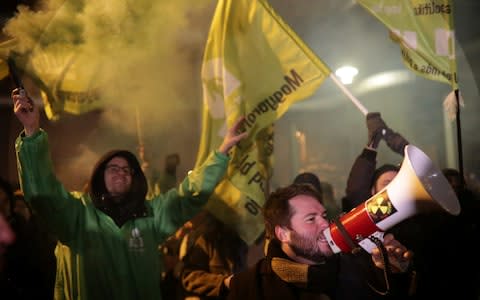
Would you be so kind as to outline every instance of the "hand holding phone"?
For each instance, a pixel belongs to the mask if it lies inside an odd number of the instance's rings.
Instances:
[[[8,58],[7,61],[9,69],[9,73],[12,80],[16,88],[20,89],[19,90],[19,95],[23,97],[27,97],[27,100],[30,106],[28,109],[28,111],[32,112],[33,110],[34,103],[32,99],[28,96],[22,82],[18,73],[17,70],[14,60],[12,58]],[[22,111],[27,112],[27,110],[22,108]]]

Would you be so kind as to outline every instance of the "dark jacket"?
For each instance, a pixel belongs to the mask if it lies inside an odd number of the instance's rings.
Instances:
[[[194,229],[188,236],[192,243],[183,259],[183,270],[181,275],[181,279],[184,290],[186,296],[196,296],[196,299],[224,299],[226,295],[227,289],[224,284],[224,279],[232,274],[242,271],[246,269],[248,246],[238,235],[235,231],[222,223],[210,214],[206,214],[203,222],[199,227]]]
[[[342,209],[344,212],[348,212],[371,197],[371,186],[376,166],[376,160],[377,152],[369,149],[364,149],[360,155],[356,159],[353,164],[348,177],[346,190],[346,194],[342,200]]]
[[[368,252],[361,252],[357,255],[349,254],[340,254],[327,258],[323,264],[313,265],[306,265],[292,261],[280,248],[280,244],[277,240],[273,240],[269,243],[267,255],[251,268],[234,276],[231,283],[228,300],[245,299],[253,300],[268,299],[334,299],[338,300],[357,299],[398,299],[403,299],[407,292],[408,280],[408,274],[395,274],[389,278],[391,293],[387,296],[383,296],[373,290],[369,285],[381,292],[385,290],[385,284],[382,270],[375,267]],[[352,275],[362,279],[351,281]]]
[[[0,299],[28,300],[32,299],[47,300],[53,299],[54,281],[55,283],[56,262],[54,252],[56,240],[52,235],[48,233],[44,224],[34,213],[27,222],[22,216],[13,213],[8,220],[16,236],[15,242],[7,248],[5,255],[4,269],[0,271]]]

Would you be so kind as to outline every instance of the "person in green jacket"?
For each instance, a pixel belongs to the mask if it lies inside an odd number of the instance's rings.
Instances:
[[[200,210],[208,200],[215,187],[224,176],[229,160],[227,153],[237,142],[246,137],[247,132],[237,133],[243,118],[239,119],[228,131],[221,145],[206,161],[187,176],[177,189],[172,189],[147,201],[147,181],[134,154],[126,150],[114,150],[107,153],[99,160],[95,166],[86,192],[81,194],[68,192],[54,173],[49,147],[47,134],[39,125],[39,110],[25,94],[16,89],[12,93],[14,112],[25,128],[15,142],[20,183],[26,199],[46,222],[48,227],[58,238],[63,245],[68,247],[68,251],[57,251],[57,255],[64,255],[57,271],[57,276],[61,275],[63,284],[56,287],[56,299],[79,299],[83,300],[102,299],[128,300],[139,299],[146,300],[161,299],[159,278],[162,268],[158,250],[158,246]]]

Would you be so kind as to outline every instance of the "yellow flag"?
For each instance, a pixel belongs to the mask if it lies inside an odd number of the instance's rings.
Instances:
[[[455,39],[453,21],[453,0],[438,0],[434,1],[414,0],[403,1],[397,0],[357,0],[364,8],[390,29],[392,39],[400,45],[404,63],[410,69],[416,73],[428,79],[443,82],[451,85],[453,90],[458,88],[455,54]]]
[[[12,59],[22,75],[24,74],[34,81],[40,90],[46,115],[50,120],[56,120],[64,112],[77,115],[96,109],[102,108],[103,104],[100,100],[98,91],[100,83],[95,78],[95,69],[91,68],[90,57],[85,53],[83,53],[67,46],[48,45],[44,46],[39,43],[39,46],[25,54],[20,54],[15,51],[17,47],[14,38],[8,41],[0,44],[0,76],[4,76],[8,75],[8,68],[6,65],[6,59]]]
[[[216,189],[214,195],[207,205],[209,210],[224,222],[236,228],[242,238],[250,245],[263,231],[263,219],[260,211],[268,191],[268,182],[272,172],[273,134],[273,123],[283,115],[292,104],[312,95],[330,73],[330,71],[279,16],[273,10],[265,0],[220,0],[217,5],[205,50],[202,71],[203,97],[204,104],[202,136],[197,161],[197,165],[202,163],[211,150],[218,148],[229,126],[241,116],[245,116],[244,128],[249,134],[248,138],[235,148],[231,154],[232,158],[226,178]]]
[[[58,47],[54,46],[49,46],[45,48],[39,47],[30,52],[28,56],[13,56],[19,66],[23,66],[23,70],[36,84],[40,89],[46,115],[50,120],[56,120],[63,112],[77,115],[103,107],[99,94],[100,83],[95,80],[95,69],[91,67],[90,59],[86,53],[78,52],[65,46]]]
[[[9,59],[13,60],[20,74],[32,80],[41,92],[45,112],[47,117],[52,120],[58,119],[62,113],[80,114],[103,107],[103,103],[100,101],[99,90],[102,83],[98,76],[100,65],[92,53],[85,50],[85,33],[80,30],[78,19],[67,18],[67,13],[75,7],[66,3],[55,3],[46,7],[40,12],[31,12],[25,7],[19,7],[19,12],[5,24],[4,30],[11,39],[0,44],[0,58],[5,60]]]

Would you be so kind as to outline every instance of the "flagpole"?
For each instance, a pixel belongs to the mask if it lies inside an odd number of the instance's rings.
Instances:
[[[460,90],[456,89],[454,90],[456,102],[456,117],[457,139],[457,146],[458,152],[459,168],[460,178],[462,181],[462,183],[465,183],[463,164],[463,154],[461,132],[460,111],[460,98],[459,91]]]
[[[344,93],[354,104],[365,116],[368,114],[368,111],[364,105],[354,96],[353,95],[337,77],[331,72],[329,76],[334,82]]]
[[[139,111],[138,106],[135,106],[135,113],[136,129],[138,141],[138,145],[139,147],[143,146],[143,138],[141,130],[140,118],[140,114]]]
[[[141,128],[141,124],[140,113],[138,107],[139,106],[135,106],[135,113],[136,129],[138,141],[138,151],[140,163],[143,173],[147,172],[148,164],[146,160],[145,155],[144,142]]]

